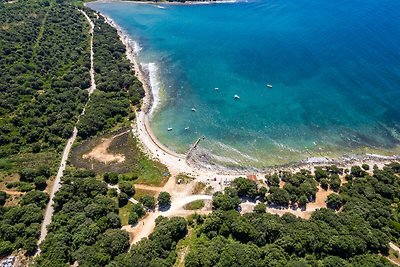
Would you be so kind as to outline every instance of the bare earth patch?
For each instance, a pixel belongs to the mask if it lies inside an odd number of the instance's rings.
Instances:
[[[125,161],[125,156],[121,154],[113,154],[108,151],[109,148],[114,138],[115,138],[121,135],[121,134],[114,136],[110,138],[104,138],[100,141],[102,142],[96,146],[88,153],[83,155],[82,158],[85,159],[93,159],[106,164],[111,163],[121,163]],[[126,133],[121,133],[124,134]]]

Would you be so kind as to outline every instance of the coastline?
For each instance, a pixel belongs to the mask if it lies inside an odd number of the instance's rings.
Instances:
[[[162,9],[166,7],[163,6],[174,5],[200,5],[219,4],[230,4],[242,2],[248,2],[245,0],[227,0],[207,1],[208,0],[200,1],[189,1],[181,2],[155,1],[139,1],[119,0],[95,0],[88,3],[98,3],[96,2],[105,3],[122,2],[122,3],[143,4],[153,5],[157,7]]]
[[[376,165],[381,168],[386,164],[391,162],[400,160],[400,156],[396,155],[392,156],[386,156],[375,154],[355,155],[345,156],[335,159],[324,157],[309,157],[302,161],[278,166],[259,169],[250,167],[243,167],[235,168],[212,164],[205,158],[200,155],[192,157],[192,151],[189,157],[183,154],[179,154],[169,149],[158,140],[152,131],[149,125],[149,117],[154,109],[154,105],[157,100],[158,95],[152,89],[150,75],[144,70],[142,65],[138,62],[138,54],[139,50],[136,42],[131,40],[127,34],[111,19],[104,14],[99,13],[105,20],[110,25],[116,29],[121,40],[126,47],[126,55],[129,61],[133,64],[136,77],[142,82],[145,93],[142,104],[141,110],[136,111],[136,122],[132,124],[132,132],[139,140],[145,153],[151,158],[159,161],[167,166],[173,176],[181,173],[185,173],[194,177],[202,178],[200,180],[212,179],[216,177],[223,179],[231,179],[240,176],[244,176],[255,173],[257,177],[262,178],[265,174],[269,174],[285,170],[295,172],[304,169],[312,171],[318,166],[329,165],[336,165],[342,168],[349,168],[354,165],[360,165],[364,163],[371,165]],[[110,2],[110,0],[100,1],[103,2]]]

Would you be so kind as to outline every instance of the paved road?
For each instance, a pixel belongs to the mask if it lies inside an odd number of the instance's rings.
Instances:
[[[63,152],[61,162],[50,194],[50,198],[46,208],[43,221],[41,227],[41,231],[40,236],[38,242],[38,248],[37,252],[35,256],[39,255],[41,251],[39,246],[45,238],[47,234],[47,227],[51,222],[54,211],[53,205],[54,203],[53,197],[58,191],[61,187],[61,178],[65,169],[69,154],[73,144],[77,136],[78,131],[75,125],[72,135],[68,140]],[[90,53],[91,67],[90,72],[91,82],[91,86],[88,90],[90,96],[96,88],[94,77],[93,56],[93,38],[94,24],[83,10],[78,10],[83,13],[87,20],[90,25],[89,33],[90,35]],[[80,116],[84,114],[86,106],[90,99],[89,98]],[[79,118],[76,124],[78,124]]]

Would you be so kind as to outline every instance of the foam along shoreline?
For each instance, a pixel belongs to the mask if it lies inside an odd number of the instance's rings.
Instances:
[[[137,111],[136,122],[132,126],[132,132],[140,141],[144,150],[150,158],[156,159],[167,166],[172,175],[182,173],[186,173],[192,176],[201,178],[201,180],[212,179],[216,177],[223,179],[232,179],[239,176],[243,176],[256,173],[258,177],[262,177],[268,173],[272,173],[283,170],[288,170],[296,172],[302,169],[313,171],[316,166],[327,165],[336,165],[343,168],[349,168],[354,165],[360,165],[364,163],[371,165],[376,165],[381,168],[386,164],[391,162],[400,160],[400,156],[397,155],[389,156],[374,154],[356,155],[344,156],[338,159],[334,159],[325,157],[310,157],[296,163],[292,163],[275,167],[259,169],[251,167],[227,167],[210,163],[204,156],[199,149],[199,156],[192,152],[189,160],[186,155],[177,153],[169,149],[156,139],[149,125],[149,119],[159,99],[159,82],[157,76],[157,68],[155,64],[151,63],[146,66],[139,63],[137,57],[140,50],[138,43],[130,39],[128,35],[111,19],[101,13],[99,14],[105,18],[105,21],[117,30],[121,40],[126,47],[126,54],[128,59],[134,65],[136,77],[143,83],[145,94],[143,99],[141,111]]]
[[[148,77],[148,86],[150,87],[149,94],[150,92],[152,98],[152,102],[149,107],[148,115],[151,117],[160,102],[160,90],[161,86],[160,81],[158,77],[158,68],[156,64],[154,63],[149,63],[147,64],[142,64],[142,72],[143,70],[147,71],[147,73],[146,77]]]
[[[155,107],[159,101],[159,82],[157,76],[157,69],[156,65],[151,63],[146,66],[139,63],[138,58],[138,54],[140,51],[140,47],[135,41],[131,40],[127,34],[114,21],[104,14],[98,13],[104,18],[107,23],[116,29],[120,39],[126,47],[126,55],[128,59],[134,66],[135,74],[138,79],[142,82],[145,93],[142,104],[141,110],[136,112],[136,122],[132,126],[132,132],[141,142],[143,150],[151,158],[159,161],[167,166],[172,175],[181,173],[185,173],[195,177],[200,177],[203,179],[212,179],[217,176],[221,178],[229,179],[247,174],[241,169],[232,169],[221,166],[207,165],[207,162],[201,162],[193,161],[189,164],[184,154],[179,154],[169,149],[157,140],[149,125],[149,119]],[[251,174],[255,170],[251,168]]]
[[[176,1],[178,2],[158,1],[143,1],[111,0],[98,0],[96,1],[91,2],[94,3],[98,2],[103,3],[109,3],[118,2],[136,4],[144,4],[153,5],[158,8],[163,9],[167,6],[170,5],[200,5],[219,4],[231,4],[243,2],[247,2],[247,0],[227,0],[207,1],[208,0],[200,1],[188,1],[182,2]]]

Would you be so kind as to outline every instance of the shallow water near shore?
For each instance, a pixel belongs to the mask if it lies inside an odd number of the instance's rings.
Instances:
[[[201,5],[162,5],[165,9],[152,5],[115,2],[89,2],[88,6],[107,15],[141,46],[140,62],[154,64],[160,88],[161,101],[151,118],[150,124],[154,133],[161,142],[174,151],[185,153],[200,136],[207,138],[198,145],[211,161],[230,166],[248,166],[263,167],[299,161],[312,156],[321,157],[339,157],[345,154],[364,153],[399,154],[400,134],[400,113],[399,109],[400,89],[400,35],[399,1],[393,0],[322,1],[271,0],[229,4]],[[234,95],[238,95],[241,99],[234,99]]]

